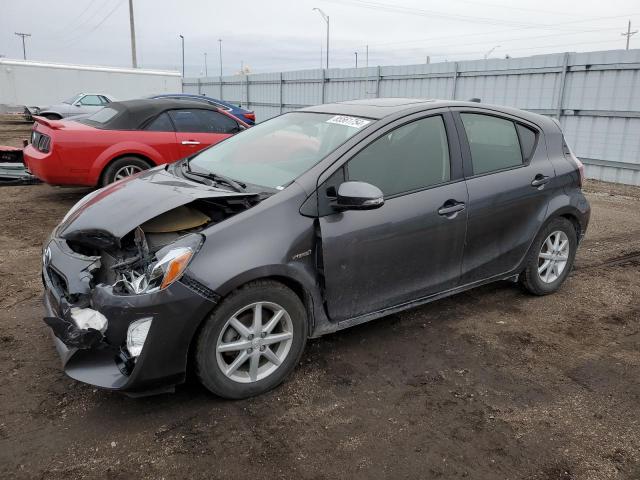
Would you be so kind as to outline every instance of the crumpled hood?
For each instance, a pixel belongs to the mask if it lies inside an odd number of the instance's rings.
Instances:
[[[56,236],[71,240],[79,240],[85,237],[92,237],[91,243],[97,246],[118,243],[121,238],[143,223],[167,211],[203,198],[252,197],[256,194],[231,192],[179,178],[166,171],[166,166],[162,166],[114,183],[86,196],[72,208],[55,232]]]

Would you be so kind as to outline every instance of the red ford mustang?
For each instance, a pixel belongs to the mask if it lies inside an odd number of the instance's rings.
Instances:
[[[45,183],[57,185],[73,185],[102,186],[154,166],[179,160],[245,129],[248,125],[215,107],[195,102],[145,99],[120,102],[115,102],[90,116],[75,120],[59,121],[36,117],[31,137],[31,143],[24,149],[24,161],[28,170]]]

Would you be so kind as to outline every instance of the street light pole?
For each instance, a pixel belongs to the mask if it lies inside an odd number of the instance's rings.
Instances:
[[[358,52],[356,52],[358,51],[354,52],[355,56],[355,68],[358,68]]]
[[[185,62],[184,43],[184,37],[183,35],[179,35],[180,39],[181,39],[182,51],[182,76],[184,80],[185,74]]]
[[[223,63],[222,62],[222,39],[218,39],[219,45],[219,55],[220,73],[220,77],[222,77],[222,73],[223,71],[222,67]]]
[[[485,53],[484,58],[484,59],[488,59],[489,55],[495,51],[496,49],[502,47],[499,45],[497,45],[495,46]]]
[[[321,16],[326,23],[326,69],[329,69],[329,49],[330,27],[330,21],[329,16],[324,13],[320,8],[313,8],[313,10],[317,11]]]
[[[207,58],[207,54],[208,53],[204,52],[204,61],[205,73],[205,77],[208,77]]]

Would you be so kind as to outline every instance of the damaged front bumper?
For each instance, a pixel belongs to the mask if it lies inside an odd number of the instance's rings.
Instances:
[[[155,293],[136,295],[117,295],[109,285],[90,286],[91,268],[96,258],[83,256],[71,251],[64,240],[53,239],[45,250],[43,271],[44,297],[46,312],[45,322],[52,328],[53,339],[65,372],[71,378],[106,389],[119,390],[135,396],[173,390],[174,386],[185,381],[189,346],[200,323],[215,305],[217,298],[214,293],[188,276],[188,270],[182,279]],[[130,324],[143,319],[151,319],[150,327],[141,352],[137,358],[132,358],[126,348],[127,334]],[[108,320],[104,333],[94,329],[80,329],[72,317],[72,307],[96,310]]]

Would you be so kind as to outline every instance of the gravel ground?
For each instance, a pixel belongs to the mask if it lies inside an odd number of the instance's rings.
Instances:
[[[135,400],[66,379],[41,316],[40,244],[63,215],[88,190],[55,188],[45,185],[0,188],[0,196],[0,380],[0,478],[247,478],[254,477],[311,479],[338,478],[554,479],[640,479],[640,350],[640,189],[589,182],[586,188],[593,209],[591,229],[578,254],[575,270],[559,293],[541,298],[529,296],[512,283],[497,283],[310,342],[298,368],[285,384],[264,396],[244,401],[222,401],[192,381],[178,388],[176,393]]]

